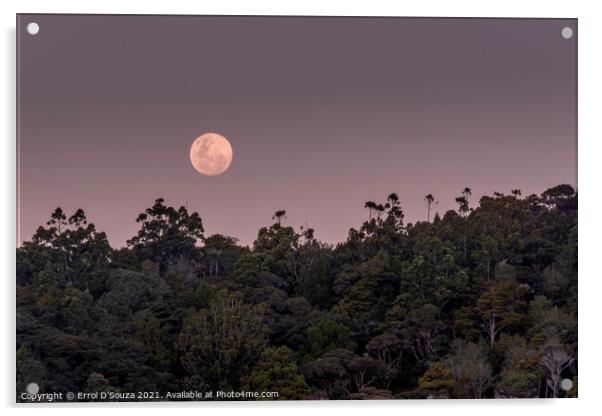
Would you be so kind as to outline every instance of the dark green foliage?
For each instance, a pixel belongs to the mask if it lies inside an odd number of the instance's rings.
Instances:
[[[352,380],[352,375],[350,365],[354,357],[351,351],[343,349],[336,349],[328,352],[323,356],[314,361],[308,362],[302,369],[303,373],[310,384],[317,387],[321,391],[330,399],[341,399],[346,397],[350,392]]]
[[[219,235],[205,236],[200,215],[168,206],[160,199],[136,218],[141,227],[125,248],[111,249],[105,234],[96,230],[80,209],[70,216],[59,208],[17,252],[17,392],[23,392],[29,382],[38,383],[41,392],[109,392],[207,390],[279,391],[279,399],[327,398],[338,399],[526,397],[576,397],[577,391],[577,193],[568,185],[559,185],[541,194],[523,197],[518,189],[483,197],[475,204],[469,187],[460,192],[457,212],[434,213],[435,196],[425,196],[426,220],[406,225],[398,194],[389,194],[384,202],[367,201],[366,222],[350,230],[347,240],[333,246],[318,241],[312,228],[289,226],[285,210],[275,212],[272,225],[261,228],[252,247],[241,247],[233,237]],[[575,387],[567,393],[560,388],[560,380],[570,377]]]
[[[200,253],[195,248],[195,243],[203,239],[204,228],[200,216],[196,213],[189,214],[184,206],[177,209],[163,205],[164,199],[158,198],[152,207],[147,209],[138,216],[136,222],[142,225],[136,236],[132,237],[127,243],[140,259],[148,259],[158,264],[162,272],[169,264],[173,264],[176,259],[183,258],[189,261],[199,262]]]
[[[512,398],[525,398],[534,397],[537,392],[537,383],[539,380],[540,375],[536,372],[524,371],[510,371],[503,375],[497,387],[499,392],[499,397]]]
[[[351,350],[355,349],[356,344],[352,339],[350,331],[345,325],[336,322],[332,320],[324,318],[311,324],[307,329],[307,334],[305,348],[305,354],[309,357],[316,359],[328,351],[340,348]]]
[[[265,349],[260,358],[258,363],[254,368],[245,385],[245,389],[252,391],[276,391],[280,393],[278,399],[291,399],[295,400],[302,399],[308,395],[310,390],[305,381],[303,376],[298,370],[293,351],[288,348],[283,346],[278,348],[270,347]]]
[[[181,358],[183,366],[190,375],[201,377],[209,387],[215,390],[220,389],[235,389],[240,387],[240,380],[256,363],[266,345],[266,328],[262,321],[262,314],[259,307],[253,307],[246,305],[238,295],[223,292],[208,307],[197,312],[193,310],[184,320],[183,327],[178,340],[182,354]]]

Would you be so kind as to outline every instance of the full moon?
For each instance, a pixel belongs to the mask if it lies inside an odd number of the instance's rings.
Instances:
[[[199,173],[209,176],[213,176],[220,175],[228,169],[232,161],[233,155],[233,150],[228,140],[220,134],[209,132],[211,133],[205,133],[198,137],[192,144],[190,150],[190,159],[193,166]]]

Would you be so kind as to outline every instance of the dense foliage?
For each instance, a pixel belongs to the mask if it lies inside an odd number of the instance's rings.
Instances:
[[[30,381],[40,384],[40,392],[149,391],[278,391],[280,399],[309,399],[557,397],[576,396],[577,352],[577,194],[570,185],[559,185],[540,194],[523,197],[518,189],[507,195],[496,193],[471,204],[471,191],[467,187],[457,199],[458,210],[431,217],[435,197],[429,193],[424,200],[426,221],[406,225],[398,196],[392,193],[383,203],[366,202],[367,219],[358,229],[350,228],[347,240],[333,247],[317,240],[311,227],[298,230],[286,225],[286,211],[277,211],[272,225],[260,229],[252,248],[238,246],[236,239],[221,235],[206,236],[200,215],[166,206],[161,198],[136,218],[141,227],[124,248],[112,249],[105,234],[88,222],[82,209],[69,216],[57,207],[47,224],[17,250],[17,392],[22,392]],[[564,378],[572,379],[574,386],[568,393],[560,387]]]

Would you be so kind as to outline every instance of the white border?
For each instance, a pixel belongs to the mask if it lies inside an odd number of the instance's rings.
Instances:
[[[476,1],[450,0],[401,2],[397,1],[306,0],[293,2],[258,0],[187,1],[183,0],[31,0],[11,1],[3,0],[0,4],[0,17],[3,27],[1,78],[4,94],[0,102],[3,133],[0,151],[2,156],[0,189],[2,216],[0,262],[3,266],[2,283],[3,340],[0,344],[2,355],[0,386],[3,406],[8,407],[10,414],[29,414],[39,407],[45,415],[62,415],[82,412],[81,405],[14,406],[15,304],[14,290],[15,206],[15,13],[113,13],[136,14],[228,14],[404,16],[489,17],[555,17],[579,19],[579,163],[580,221],[579,246],[580,250],[579,297],[579,400],[450,401],[345,402],[219,403],[123,404],[121,409],[109,404],[93,404],[83,410],[88,414],[126,414],[139,411],[152,415],[171,411],[179,414],[231,412],[262,415],[266,413],[304,415],[308,413],[344,412],[353,415],[364,415],[373,409],[384,414],[413,413],[447,415],[461,414],[496,415],[528,411],[550,415],[587,414],[602,407],[597,401],[602,379],[602,333],[599,320],[602,288],[597,238],[600,234],[602,200],[600,188],[600,157],[601,153],[599,120],[602,115],[600,103],[602,64],[600,44],[602,39],[602,15],[597,1],[537,1],[517,0]]]

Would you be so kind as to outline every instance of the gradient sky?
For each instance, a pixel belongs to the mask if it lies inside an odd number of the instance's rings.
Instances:
[[[427,219],[422,197],[431,192],[440,201],[435,210],[442,213],[456,206],[454,199],[465,186],[472,187],[475,202],[483,194],[520,188],[525,193],[538,193],[561,182],[576,185],[576,92],[576,19],[474,19],[52,15],[19,15],[18,20],[18,221],[18,243],[30,239],[38,225],[45,223],[57,205],[71,213],[80,206],[114,246],[121,246],[139,229],[134,218],[160,196],[173,206],[185,205],[201,214],[207,233],[223,233],[239,238],[242,244],[251,244],[260,226],[269,225],[275,210],[286,209],[287,223],[296,227],[307,223],[324,242],[344,241],[350,227],[358,227],[367,216],[364,200],[383,201],[390,192],[398,192],[408,222]],[[229,170],[217,177],[201,176],[189,162],[189,147],[200,134],[211,131],[225,135],[233,145],[234,159]],[[24,30],[30,21],[39,22],[40,32],[34,37]],[[559,35],[564,26],[572,26],[575,36],[568,41]]]

